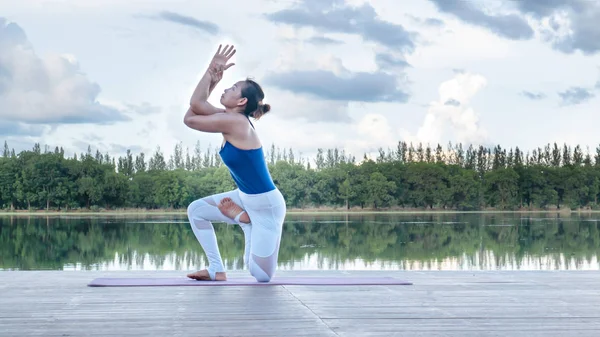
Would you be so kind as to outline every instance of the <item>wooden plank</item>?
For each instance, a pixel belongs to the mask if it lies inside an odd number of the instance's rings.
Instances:
[[[576,333],[581,336],[598,336],[600,325],[597,320],[571,319],[558,320],[554,319],[544,319],[498,320],[491,318],[487,320],[441,319],[416,320],[412,319],[389,319],[385,320],[375,319],[331,320],[324,320],[339,336],[359,336],[382,335],[393,336],[397,335],[412,336],[418,333],[427,336],[431,335],[456,336],[472,335],[485,336],[529,336],[537,334],[545,336],[552,334],[559,336],[572,336]]]
[[[395,276],[414,282],[414,286],[284,286],[262,287],[168,287],[90,288],[86,284],[95,277],[163,277],[182,276],[185,272],[85,272],[36,271],[32,272],[0,272],[0,329],[2,336],[131,336],[136,335],[159,336],[461,336],[600,336],[600,315],[596,309],[600,299],[600,272],[398,272],[380,271],[372,272],[322,271],[295,272],[279,271],[280,276]],[[229,273],[230,277],[247,276],[245,272]]]

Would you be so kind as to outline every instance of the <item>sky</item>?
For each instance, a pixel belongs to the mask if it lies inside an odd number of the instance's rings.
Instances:
[[[35,142],[52,147],[62,146],[66,153],[85,152],[88,146],[113,156],[124,155],[127,149],[150,156],[158,147],[168,157],[179,142],[191,152],[198,141],[203,149],[219,147],[223,136],[192,131],[182,123],[190,97],[219,44],[233,44],[237,50],[233,66],[225,74],[209,101],[217,106],[220,93],[235,82],[250,76],[262,85],[272,110],[255,124],[264,147],[292,148],[297,155],[312,158],[319,147],[343,149],[361,159],[365,153],[376,155],[378,147],[394,149],[399,141],[447,146],[448,142],[489,146],[516,147],[529,150],[555,142],[594,150],[600,142],[595,131],[600,122],[600,25],[600,2],[585,0],[400,0],[233,0],[222,2],[168,0],[0,0],[0,136],[17,151],[31,148]]]

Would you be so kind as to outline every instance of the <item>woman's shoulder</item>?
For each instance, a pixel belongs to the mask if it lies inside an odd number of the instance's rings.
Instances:
[[[262,144],[258,135],[249,124],[246,120],[246,126],[240,126],[233,129],[236,130],[228,134],[223,135],[225,140],[231,145],[241,150],[256,150],[262,148]]]

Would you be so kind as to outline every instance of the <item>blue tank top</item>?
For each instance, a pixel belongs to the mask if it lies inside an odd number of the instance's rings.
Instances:
[[[247,194],[258,194],[271,191],[276,188],[269,172],[264,156],[263,148],[253,149],[247,150],[238,148],[226,141],[219,153],[223,163],[227,166],[234,181],[240,190]]]

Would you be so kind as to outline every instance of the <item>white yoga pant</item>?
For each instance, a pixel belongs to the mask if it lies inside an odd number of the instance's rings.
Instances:
[[[285,199],[278,189],[260,194],[247,194],[238,189],[222,193],[196,200],[189,205],[187,210],[188,218],[194,233],[201,245],[210,264],[207,269],[212,280],[215,280],[215,273],[225,271],[212,222],[224,222],[230,224],[239,224],[244,232],[245,243],[244,254],[244,266],[249,269],[252,276],[259,282],[269,282],[273,276],[276,269],[283,224],[286,213]],[[231,219],[222,214],[217,206],[227,196],[235,203],[245,210],[249,217],[251,222],[247,224],[239,222],[240,213],[235,219]]]

